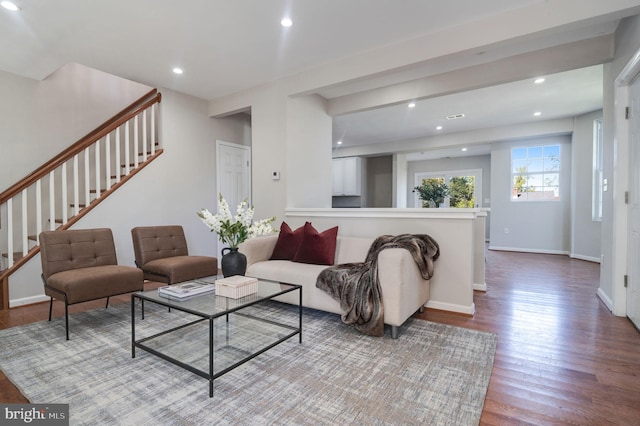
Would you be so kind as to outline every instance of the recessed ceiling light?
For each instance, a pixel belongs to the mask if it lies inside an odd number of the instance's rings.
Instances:
[[[442,130],[443,128],[443,126],[438,126],[437,125],[436,130]]]
[[[535,81],[534,79],[534,83],[539,84],[543,83],[545,80],[545,78],[541,78],[543,77],[539,78],[538,77]]]
[[[292,20],[289,18],[283,18],[281,21],[281,25],[284,27],[291,27],[292,25]]]
[[[536,116],[540,116],[541,114],[541,112],[534,112],[534,114],[532,115]]]
[[[338,142],[337,140],[337,145],[341,145],[342,143],[342,142],[340,139]]]
[[[175,67],[174,69],[173,67],[173,72],[176,74],[183,74],[183,70],[181,68]]]
[[[465,147],[461,149],[461,151],[466,152],[467,150],[467,148]]]
[[[409,109],[410,108],[414,108],[416,105],[416,104],[412,102],[408,104]]]
[[[21,9],[15,4],[9,1],[2,1],[1,3],[0,1],[0,5],[6,9],[10,10],[11,11],[17,11]]]

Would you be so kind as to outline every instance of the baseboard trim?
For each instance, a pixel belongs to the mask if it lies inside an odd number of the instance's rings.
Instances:
[[[586,256],[573,253],[568,256],[571,258],[573,258],[586,261],[597,263],[601,263],[601,258]]]
[[[11,308],[28,305],[49,301],[51,297],[44,295],[37,295],[39,296],[34,296],[18,299],[9,300],[9,307]]]
[[[489,250],[502,251],[518,252],[533,253],[544,254],[565,255],[569,255],[569,251],[563,250],[557,250],[535,249],[521,248],[507,247],[493,246],[489,245]]]
[[[426,308],[439,310],[446,311],[455,312],[469,315],[473,316],[475,313],[475,304],[473,303],[469,306],[450,304],[448,303],[429,300],[425,306]]]
[[[613,312],[613,304],[611,300],[601,288],[599,287],[597,290],[596,294],[610,311]]]
[[[485,292],[487,291],[487,287],[486,282],[481,284],[477,283],[474,283],[473,286],[473,290],[481,291]]]

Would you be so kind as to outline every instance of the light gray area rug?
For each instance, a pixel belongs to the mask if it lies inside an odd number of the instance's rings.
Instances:
[[[209,398],[207,380],[137,348],[135,360],[131,356],[131,325],[130,304],[108,307],[70,316],[71,341],[64,339],[64,317],[0,331],[0,368],[32,403],[69,403],[71,424],[199,425],[212,424],[249,425],[277,424],[304,425],[389,424],[478,425],[492,369],[497,340],[496,335],[411,318],[401,329],[399,340],[391,339],[389,329],[383,338],[366,336],[341,323],[338,315],[305,309],[303,316],[303,344],[295,336],[214,381],[214,398]],[[181,314],[146,303],[146,317],[142,322],[137,314],[136,329],[140,333],[163,329],[168,321],[179,319]],[[275,302],[266,307],[268,314],[285,313],[297,321],[297,308]]]

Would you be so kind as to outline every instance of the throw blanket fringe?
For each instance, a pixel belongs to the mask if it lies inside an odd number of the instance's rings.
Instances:
[[[347,324],[353,324],[359,331],[372,336],[384,336],[384,311],[381,290],[378,275],[378,256],[381,251],[390,248],[402,248],[408,250],[412,255],[424,279],[430,279],[433,275],[434,270],[433,263],[440,255],[439,246],[435,240],[426,234],[403,234],[398,236],[386,235],[378,237],[372,244],[367,254],[365,262],[341,264],[330,267],[322,271],[317,278],[316,287],[326,292],[332,297],[339,302],[343,310],[342,321]]]

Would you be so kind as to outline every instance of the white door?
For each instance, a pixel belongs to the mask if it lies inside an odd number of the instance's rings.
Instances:
[[[629,137],[629,150],[630,154],[629,175],[628,225],[629,231],[627,269],[628,278],[627,297],[627,315],[637,328],[640,328],[640,77],[636,77],[629,89],[629,103],[631,114],[629,125],[630,132]]]
[[[238,204],[246,198],[251,205],[251,147],[220,141],[216,141],[217,171],[217,185],[216,204],[218,199],[218,193],[222,195],[228,203],[230,208],[231,214],[235,215]],[[218,259],[221,259],[222,243],[218,242]]]

